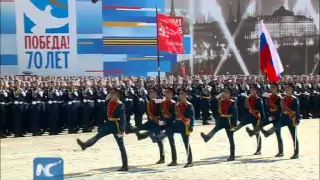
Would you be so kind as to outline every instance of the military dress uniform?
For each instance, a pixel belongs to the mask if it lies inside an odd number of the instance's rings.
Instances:
[[[80,128],[82,128],[82,132],[90,132],[90,130],[92,126],[92,122],[93,118],[92,115],[94,108],[94,98],[93,89],[89,87],[86,87],[79,89],[79,95],[81,104],[80,113]]]
[[[193,85],[191,95],[191,103],[193,104],[195,111],[195,119],[200,119],[201,111],[201,85]]]
[[[146,110],[147,95],[148,93],[146,89],[144,87],[140,86],[141,87],[137,87],[133,90],[135,91],[134,94],[135,95],[133,101],[133,109],[135,124],[135,126],[139,127],[142,125],[143,115],[145,114]]]
[[[298,98],[292,95],[286,95],[281,101],[282,110],[281,117],[281,123],[277,123],[277,128],[279,131],[279,133],[281,133],[281,129],[283,126],[287,126],[290,132],[293,141],[294,147],[294,155],[290,158],[293,159],[297,159],[299,156],[299,143],[297,135],[297,128],[300,122],[300,107]],[[294,88],[294,85],[288,85],[293,88]]]
[[[151,99],[146,103],[148,121],[143,124],[139,127],[131,130],[136,133],[136,135],[139,141],[140,140],[145,139],[150,136],[154,143],[156,142],[158,144],[160,156],[160,160],[156,164],[161,164],[165,162],[164,149],[163,142],[161,141],[156,141],[154,137],[159,134],[160,134],[162,122],[160,120],[160,103],[162,103],[157,101],[160,99]],[[153,88],[149,90],[151,91],[149,92],[157,92],[157,88]],[[147,130],[147,132],[145,133],[140,133],[141,130]]]
[[[134,95],[134,91],[132,87],[124,87],[122,91],[122,102],[124,102],[126,111],[125,114],[126,112],[126,118],[127,124],[126,122],[127,128],[126,126],[126,131],[128,131],[132,126],[130,122],[131,118],[131,116],[133,113],[133,103]]]
[[[125,115],[125,105],[118,99],[116,100],[109,100],[107,103],[107,120],[105,124],[101,129],[94,137],[90,139],[85,142],[80,141],[82,140],[77,139],[77,142],[83,150],[93,145],[99,140],[105,136],[110,135],[108,134],[113,134],[114,137],[117,143],[121,153],[122,163],[122,167],[118,170],[121,171],[127,171],[128,169],[128,160],[126,150],[124,144],[123,135],[125,131],[126,124]],[[116,88],[112,91],[120,94],[121,90],[117,88]]]
[[[210,85],[207,84],[202,86],[201,97],[201,109],[203,125],[207,125],[209,124],[208,121],[210,117],[209,111],[210,109],[210,105],[211,97],[210,93],[212,88]]]
[[[203,138],[205,142],[207,142],[219,131],[223,129],[226,131],[230,146],[230,157],[226,160],[229,161],[233,161],[235,158],[235,149],[234,136],[234,132],[228,130],[237,125],[238,115],[236,103],[233,99],[218,98],[218,106],[219,118],[216,119],[216,124],[214,128],[206,135],[203,133],[201,133],[201,137]],[[230,90],[226,89],[223,91],[227,91],[231,94]]]
[[[161,119],[164,123],[163,129],[171,129],[176,120],[176,116],[175,111],[176,101],[175,101],[171,99],[167,99],[161,103],[161,115],[160,117]],[[172,160],[172,162],[167,166],[173,166],[177,165],[177,154],[173,134],[170,134],[169,136],[168,134],[168,138],[171,150]],[[174,89],[169,87],[168,89],[167,87],[167,91],[171,91],[173,94],[174,90]]]
[[[16,138],[17,137],[23,137],[23,117],[24,109],[26,101],[26,93],[23,89],[15,87],[14,87],[11,94],[12,96],[10,97],[12,104],[12,112],[13,128],[13,132]]]
[[[224,85],[221,83],[215,83],[217,84],[212,84],[211,95],[212,99],[211,100],[211,106],[212,116],[216,119],[220,118],[219,117],[218,106],[219,102],[218,101],[215,97],[219,94],[221,93],[224,88]]]
[[[0,89],[0,120],[0,138],[2,138],[6,137],[6,133],[7,129],[6,123],[8,115],[7,106],[9,102],[9,98],[7,89]]]
[[[59,125],[58,122],[60,114],[60,107],[59,107],[61,103],[61,94],[58,89],[54,88],[50,88],[46,90],[47,97],[48,95],[46,107],[48,115],[48,122],[47,126],[49,130],[49,134],[51,135],[55,135],[59,133],[60,131]]]
[[[278,94],[276,93],[272,94],[264,93],[262,96],[266,97],[265,116],[266,120],[261,123],[260,127],[255,128],[255,130],[253,131],[248,130],[249,135],[251,136],[255,134],[259,133],[259,130],[267,137],[276,132],[276,134],[278,145],[278,153],[275,157],[282,157],[283,155],[283,141],[280,133],[280,129],[277,129],[278,124],[281,123],[280,115],[281,115],[282,110],[281,105],[281,101],[282,97]],[[262,128],[268,125],[269,124],[273,124],[272,128],[266,131]],[[278,84],[274,83],[270,85],[279,88]]]
[[[108,93],[106,89],[107,88],[100,87],[102,86],[97,86],[94,91],[95,95],[95,117],[96,123],[99,129],[103,126],[106,118],[106,98]]]
[[[172,136],[173,137],[175,133],[177,133],[181,134],[187,154],[187,164],[183,167],[190,167],[193,165],[193,161],[192,152],[189,139],[190,138],[190,134],[193,130],[194,122],[194,109],[193,105],[189,102],[188,101],[184,102],[179,101],[181,102],[176,103],[175,110],[176,121],[174,122],[172,126],[168,127],[165,132],[156,136],[157,141],[161,141],[166,137]],[[189,93],[188,89],[180,89],[180,93]]]
[[[248,112],[245,117],[241,122],[240,120],[240,124],[230,130],[234,132],[238,130],[242,127],[248,124],[252,124],[253,128],[259,128],[262,122],[265,121],[265,116],[263,103],[261,98],[256,95],[255,96],[251,95],[247,96],[249,97],[246,97],[245,105],[248,110],[249,114]],[[254,155],[260,155],[261,153],[261,144],[262,142],[260,134],[256,134],[257,144],[257,149]],[[256,90],[260,89],[255,85],[254,85],[249,88],[255,88]]]
[[[66,106],[67,116],[67,126],[70,134],[71,133],[76,133],[77,131],[77,125],[79,109],[80,101],[79,94],[77,89],[73,87],[70,87],[64,91],[64,102]]]
[[[31,114],[30,119],[30,129],[34,136],[35,135],[41,135],[41,130],[40,132],[41,126],[39,122],[44,120],[42,119],[45,107],[44,100],[44,92],[39,88],[33,88],[32,90],[31,88],[31,93],[32,93],[30,109]]]
[[[300,105],[301,111],[301,113],[304,119],[308,119],[309,118],[310,108],[311,110],[310,101],[310,97],[311,89],[312,87],[310,83],[304,82],[306,83],[301,84],[301,92],[299,98]]]
[[[241,122],[245,117],[248,112],[248,110],[245,106],[246,97],[249,91],[249,85],[245,83],[240,83],[238,86],[237,104],[238,113],[238,117]]]

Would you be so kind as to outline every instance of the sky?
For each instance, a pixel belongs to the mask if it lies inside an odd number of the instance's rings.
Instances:
[[[195,14],[197,14],[205,12],[209,12],[214,10],[214,4],[215,1],[220,5],[225,19],[228,18],[230,6],[229,3],[231,3],[232,8],[234,15],[236,12],[238,1],[239,0],[193,0],[194,2]],[[256,0],[257,6],[257,13],[261,14],[261,9],[259,5],[262,1],[262,8],[263,6],[262,13],[264,15],[270,15],[276,10],[286,1],[287,1],[289,9],[292,9],[297,0]],[[175,4],[175,8],[179,8],[188,9],[188,3],[192,0],[174,0]],[[244,11],[244,10],[249,4],[251,0],[240,0],[241,4],[240,4],[242,12]],[[310,0],[316,12],[319,12],[319,0]],[[170,5],[171,0],[166,0],[168,9]],[[303,0],[306,1],[308,0]]]

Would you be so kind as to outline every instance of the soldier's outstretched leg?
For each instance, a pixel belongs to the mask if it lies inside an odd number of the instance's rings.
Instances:
[[[218,131],[222,129],[223,128],[218,127],[220,126],[216,126],[206,135],[202,132],[200,133],[202,134],[200,134],[204,141],[204,142],[208,142]]]
[[[114,137],[118,145],[119,149],[121,153],[122,163],[122,167],[117,171],[128,171],[128,160],[126,150],[124,144],[122,135],[121,137],[120,137],[115,134],[114,133]]]
[[[187,168],[188,167],[192,167],[193,165],[193,160],[192,151],[191,149],[189,137],[190,137],[189,135],[181,134],[187,154],[187,164],[183,167]]]
[[[160,158],[158,162],[155,163],[157,164],[161,164],[165,163],[165,159],[164,150],[163,142],[161,141],[157,141],[158,146],[159,148]]]
[[[256,135],[255,134],[257,141],[257,149],[255,153],[253,154],[256,155],[261,155],[261,147],[262,141],[261,143],[262,139],[260,133]]]
[[[293,159],[298,159],[299,157],[299,143],[297,135],[297,125],[296,127],[292,126],[288,126],[293,142],[294,148],[294,153],[292,157],[290,158]]]
[[[176,166],[177,164],[177,155],[176,148],[175,144],[174,137],[173,135],[169,135],[168,138],[171,150],[172,160],[173,161],[169,164],[167,165],[170,166]]]
[[[235,160],[235,148],[234,137],[234,133],[229,131],[228,129],[225,129],[226,131],[230,146],[230,156],[227,160],[227,161],[231,161]]]

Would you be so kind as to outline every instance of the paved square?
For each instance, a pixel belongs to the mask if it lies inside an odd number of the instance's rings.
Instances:
[[[226,135],[224,131],[219,132],[210,142],[204,143],[200,136],[200,132],[207,132],[214,126],[196,126],[191,136],[191,145],[193,150],[194,160],[194,167],[185,169],[182,167],[186,161],[186,155],[182,143],[181,137],[176,134],[176,141],[179,166],[173,167],[168,167],[165,165],[153,165],[159,158],[158,147],[149,139],[142,141],[137,141],[135,135],[126,135],[125,141],[131,169],[127,172],[122,173],[113,171],[121,166],[120,153],[116,144],[112,136],[105,137],[94,146],[84,152],[80,150],[75,141],[77,137],[85,140],[93,136],[94,133],[71,135],[32,137],[13,139],[7,139],[1,140],[1,180],[28,180],[32,179],[33,159],[36,157],[62,157],[64,160],[64,165],[65,179],[80,180],[198,180],[226,179],[243,180],[259,179],[278,180],[319,180],[319,120],[306,120],[301,123],[298,130],[300,145],[300,159],[296,160],[290,160],[290,157],[293,153],[293,144],[287,127],[282,129],[284,144],[285,156],[282,158],[273,158],[277,151],[277,144],[275,134],[267,139],[263,137],[262,144],[262,156],[251,156],[255,151],[256,145],[255,138],[250,138],[246,133],[244,128],[239,131],[235,134],[236,152],[236,160],[233,162],[226,162],[229,152],[229,144]],[[167,139],[165,140],[166,160],[166,164],[171,162],[170,148]]]

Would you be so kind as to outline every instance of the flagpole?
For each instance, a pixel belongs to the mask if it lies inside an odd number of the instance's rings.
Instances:
[[[158,88],[160,92],[161,87],[160,82],[161,84],[160,75],[160,57],[158,37],[159,32],[158,21],[158,10],[156,5],[156,14],[157,24],[156,22],[157,33],[156,38],[157,36],[157,42],[156,40],[157,44],[157,65],[158,79],[157,78],[158,84]]]

